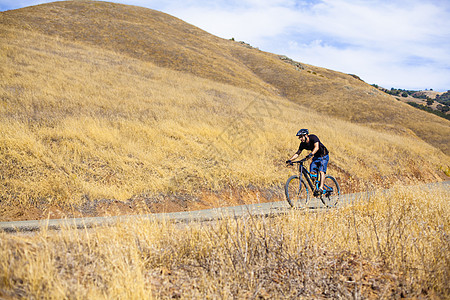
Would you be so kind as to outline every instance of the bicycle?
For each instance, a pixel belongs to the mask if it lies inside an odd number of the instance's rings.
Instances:
[[[304,167],[304,163],[307,159],[306,158],[299,161],[290,162],[289,165],[293,166],[296,162],[299,166],[299,175],[294,175],[289,177],[285,185],[285,193],[287,201],[291,207],[297,207],[301,208],[306,206],[310,198],[310,190],[313,191],[314,198],[318,196],[323,204],[328,208],[335,207],[339,200],[340,192],[340,188],[338,182],[333,176],[327,175],[325,176],[323,190],[321,194],[319,194],[319,186],[320,182],[318,174],[312,174]]]

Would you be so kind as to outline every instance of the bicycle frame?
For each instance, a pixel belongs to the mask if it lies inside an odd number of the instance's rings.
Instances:
[[[292,162],[294,163],[298,163],[299,165],[299,173],[300,181],[302,180],[302,176],[304,176],[305,177],[308,184],[313,191],[315,190],[315,183],[317,179],[313,181],[312,177],[318,177],[318,175],[312,175],[304,166],[305,159],[303,159],[297,162]]]
[[[303,176],[304,177],[305,177],[308,184],[312,191],[318,190],[319,188],[320,181],[319,174],[313,174],[305,168],[304,163],[307,160],[303,159],[302,160],[294,162],[292,163],[298,163],[299,165],[299,177],[301,182]],[[327,191],[333,191],[333,188],[325,184],[324,185],[324,189]]]

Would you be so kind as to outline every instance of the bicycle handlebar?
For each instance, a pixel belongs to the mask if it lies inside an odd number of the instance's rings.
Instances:
[[[303,163],[307,160],[309,159],[305,158],[302,159],[298,161],[292,161],[288,164],[292,166],[296,163],[298,164],[299,163]]]

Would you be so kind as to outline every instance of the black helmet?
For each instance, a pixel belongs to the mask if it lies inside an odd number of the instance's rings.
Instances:
[[[298,131],[296,135],[297,136],[301,136],[308,135],[309,133],[308,129],[302,129]]]

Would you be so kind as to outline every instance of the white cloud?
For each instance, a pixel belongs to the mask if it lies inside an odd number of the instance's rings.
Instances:
[[[448,70],[434,66],[420,65],[407,65],[401,63],[402,57],[388,52],[381,52],[370,49],[341,49],[331,46],[320,40],[317,40],[310,43],[301,45],[295,42],[291,42],[286,55],[293,57],[300,61],[304,61],[307,59],[310,64],[357,75],[370,84],[375,83],[386,88],[394,87],[408,89],[420,89],[431,88],[436,89],[436,86],[447,86],[448,82]]]
[[[310,12],[299,11],[297,24],[289,27],[290,33],[285,32],[286,40],[276,45],[286,45],[286,48],[274,47],[274,52],[285,54],[300,61],[340,71],[357,74],[370,83],[375,83],[413,89],[428,88],[447,90],[450,85],[450,29],[448,5],[439,7],[430,2],[417,2],[409,1],[406,7],[406,3],[374,1],[370,2],[333,0],[321,2],[311,7]]]
[[[4,11],[9,10],[30,6],[36,5],[44,3],[50,2],[52,1],[48,1],[30,0],[25,0],[21,1],[13,0],[0,0],[0,11]]]

